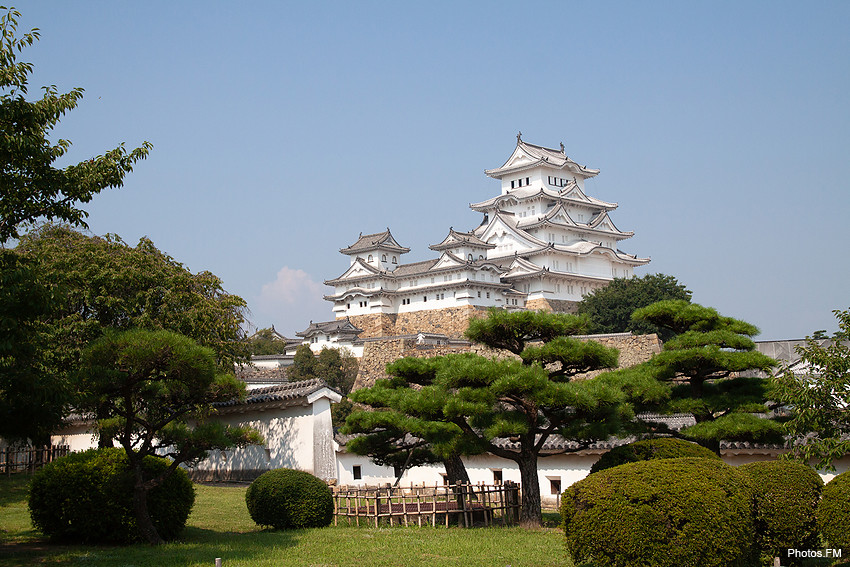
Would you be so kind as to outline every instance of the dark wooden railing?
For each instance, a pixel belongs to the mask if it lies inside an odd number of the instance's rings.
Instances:
[[[512,525],[518,522],[520,505],[518,484],[511,482],[496,485],[470,484],[398,487],[381,487],[333,486],[335,525],[343,518],[349,524],[360,525],[361,520],[368,525],[378,526],[382,522],[392,525],[459,525],[467,527],[497,523]]]
[[[68,445],[54,445],[37,448],[29,446],[13,446],[0,448],[0,473],[11,474],[15,472],[27,472],[31,473],[58,458],[66,455],[71,451]]]

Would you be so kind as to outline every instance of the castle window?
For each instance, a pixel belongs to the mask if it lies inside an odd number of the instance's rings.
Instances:
[[[427,295],[425,296],[423,296],[423,302],[427,302]]]
[[[550,485],[550,493],[553,495],[557,495],[561,493],[561,481],[560,477],[549,477]]]
[[[490,292],[487,292],[486,294],[486,298],[489,299],[490,299]]]
[[[484,256],[483,255],[479,255],[479,260],[483,260],[484,258]]]
[[[481,293],[479,290],[477,293],[477,297],[479,298],[481,297]]]
[[[383,254],[382,257],[382,262],[387,262],[387,258],[386,254]]]
[[[397,264],[397,258],[396,256],[392,256],[392,262],[393,264]]]
[[[473,254],[468,254],[468,259],[470,262],[475,260],[474,259]]]
[[[367,260],[368,262],[372,262],[373,261],[373,257],[370,253],[370,255],[368,255],[368,259]]]
[[[358,480],[362,479],[362,473],[361,466],[359,465],[354,465],[353,468],[353,478],[354,480]]]
[[[515,188],[515,181],[512,180],[511,183],[511,187],[512,189]]]
[[[495,485],[499,485],[503,483],[503,480],[502,469],[491,469],[493,474],[493,481]]]

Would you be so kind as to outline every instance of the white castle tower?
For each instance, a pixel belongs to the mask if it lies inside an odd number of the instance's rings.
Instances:
[[[445,239],[429,248],[441,254],[438,258],[410,264],[401,264],[401,255],[410,251],[395,240],[390,231],[360,236],[356,242],[339,252],[350,256],[350,266],[343,274],[325,283],[334,287],[334,293],[324,298],[333,303],[337,318],[373,315],[392,315],[463,307],[475,309],[495,306],[510,309],[542,309],[568,313],[584,295],[616,278],[631,277],[635,268],[650,261],[619,250],[619,243],[634,234],[618,230],[608,214],[618,206],[585,194],[585,181],[597,175],[600,171],[581,166],[565,155],[563,143],[558,151],[524,142],[519,133],[514,151],[501,167],[485,171],[486,175],[501,181],[501,193],[488,200],[470,205],[471,210],[483,213],[483,220],[478,227],[468,232],[450,230]]]

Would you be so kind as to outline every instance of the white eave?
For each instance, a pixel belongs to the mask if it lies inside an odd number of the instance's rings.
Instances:
[[[577,163],[566,156],[563,150],[557,150],[524,142],[518,137],[517,145],[511,155],[501,167],[489,170],[485,170],[485,174],[493,178],[500,179],[504,176],[542,166],[554,169],[565,170],[588,179],[598,174],[599,170],[588,168]]]

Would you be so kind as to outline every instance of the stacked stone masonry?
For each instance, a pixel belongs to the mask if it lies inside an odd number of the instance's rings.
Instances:
[[[578,306],[578,302],[569,300],[549,299],[535,299],[529,300],[526,304],[526,309],[531,310],[536,310],[548,312],[573,314],[576,313]]]
[[[415,337],[405,337],[370,341],[366,343],[353,390],[373,386],[376,380],[388,377],[385,371],[386,364],[405,357],[429,358],[454,353],[472,352],[489,357],[515,357],[511,352],[499,351],[473,344],[435,345],[418,345]],[[655,334],[647,335],[633,335],[626,333],[603,335],[591,335],[576,337],[585,340],[594,340],[608,347],[613,347],[619,350],[619,367],[624,368],[633,366],[646,361],[661,350],[661,342]],[[599,373],[599,372],[588,373],[585,377],[590,377]]]
[[[442,334],[452,338],[462,338],[465,331],[468,327],[471,318],[486,316],[487,308],[471,306],[458,307],[393,314],[382,314],[356,315],[350,317],[351,323],[364,331],[358,337],[363,338],[374,338],[416,334],[423,330],[432,333]]]

